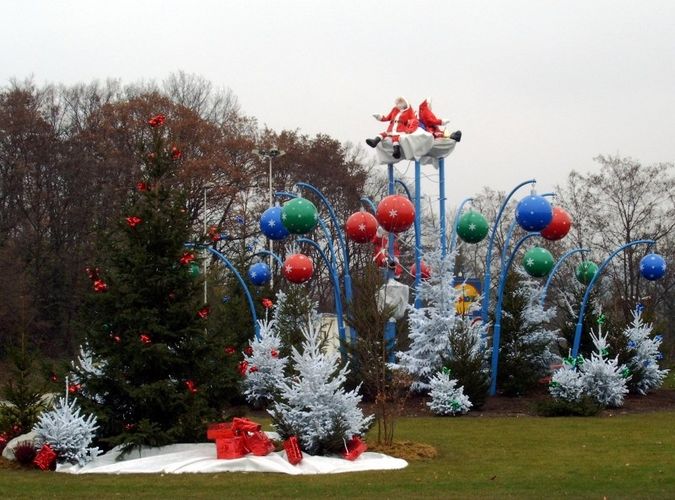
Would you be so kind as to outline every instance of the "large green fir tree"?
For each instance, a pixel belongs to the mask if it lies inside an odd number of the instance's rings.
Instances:
[[[171,143],[170,131],[163,125],[163,117],[149,120],[151,136],[150,146],[141,151],[143,159],[143,177],[133,191],[117,228],[107,236],[100,269],[89,269],[94,290],[88,310],[85,337],[95,370],[80,370],[79,376],[81,400],[86,410],[96,414],[100,428],[100,438],[104,446],[122,445],[126,451],[141,445],[157,446],[177,442],[203,440],[207,422],[217,417],[233,390],[236,359],[226,354],[228,341],[219,334],[223,329],[208,328],[210,310],[203,302],[202,284],[195,259],[200,255],[185,248],[184,243],[193,239],[190,223],[185,207],[185,196],[175,177],[182,153]]]

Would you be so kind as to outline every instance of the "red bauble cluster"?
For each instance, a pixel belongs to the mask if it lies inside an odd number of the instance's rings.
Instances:
[[[366,243],[371,241],[376,234],[378,225],[377,219],[370,213],[364,211],[360,211],[351,215],[347,220],[345,224],[345,231],[348,238],[358,243]]]
[[[421,261],[421,272],[420,272],[422,281],[423,280],[428,280],[431,276],[431,270],[427,264],[423,261]],[[414,262],[410,269],[410,273],[412,276],[416,276],[416,265]]]
[[[314,268],[312,259],[304,254],[292,254],[286,258],[283,268],[283,275],[290,282],[298,284],[308,281],[312,276]]]
[[[148,120],[148,125],[153,128],[157,128],[165,123],[166,119],[165,115],[162,114],[158,114]]]
[[[181,265],[186,265],[190,263],[195,259],[195,255],[191,252],[184,252],[179,261]]]
[[[104,280],[101,279],[99,274],[100,272],[99,268],[86,267],[85,270],[89,278],[92,282],[94,291],[98,293],[106,292],[108,287]]]
[[[560,207],[557,206],[552,208],[553,217],[551,221],[540,233],[541,236],[549,240],[554,241],[562,239],[567,235],[571,228],[572,222],[571,217],[567,211]]]
[[[389,232],[397,233],[405,231],[411,227],[415,219],[415,208],[407,197],[400,195],[390,195],[381,200],[377,208],[376,214],[377,220],[384,229]]]
[[[263,306],[265,309],[269,309],[273,307],[273,301],[268,298],[263,298],[261,302]]]
[[[224,350],[226,355],[233,355],[236,351],[235,347],[233,346],[226,346]]]
[[[126,221],[129,226],[129,227],[134,228],[143,221],[142,220],[141,218],[136,216],[130,216],[126,218]]]
[[[140,334],[139,338],[142,343],[146,345],[148,345],[152,343],[151,337],[147,333]]]
[[[194,394],[197,392],[197,388],[195,382],[192,380],[187,380],[186,382],[185,380],[185,385],[190,393]]]

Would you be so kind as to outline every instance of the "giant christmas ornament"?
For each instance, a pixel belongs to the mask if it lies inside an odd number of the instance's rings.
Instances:
[[[193,278],[197,278],[200,274],[201,273],[201,269],[198,263],[194,262],[189,263],[189,273]]]
[[[539,247],[533,247],[525,253],[522,263],[523,267],[530,276],[539,278],[547,275],[553,267],[555,262],[551,253],[546,249]]]
[[[483,215],[478,212],[473,210],[469,210],[462,215],[459,220],[457,226],[457,235],[465,242],[473,244],[482,241],[487,236],[489,228],[487,220]]]
[[[310,201],[304,198],[298,197],[287,202],[283,205],[281,218],[284,226],[290,233],[297,234],[304,234],[314,229],[318,222],[318,213],[314,204]]]
[[[267,283],[271,278],[271,272],[269,266],[265,263],[259,262],[250,266],[247,274],[249,279],[253,285],[257,286],[261,286]]]
[[[666,262],[662,256],[654,253],[651,253],[642,258],[640,262],[640,274],[646,279],[652,281],[660,279],[665,275],[666,269]]]
[[[378,225],[377,219],[371,214],[365,211],[360,211],[351,215],[347,220],[345,224],[345,231],[348,238],[358,243],[366,243],[371,241],[376,234]]]
[[[552,220],[540,233],[542,237],[552,241],[556,241],[565,237],[571,229],[571,217],[567,211],[560,207],[552,207]]]
[[[421,261],[421,267],[420,265],[421,270],[420,274],[422,280],[428,280],[431,276],[431,270],[427,264],[423,261]],[[413,263],[410,269],[410,273],[412,276],[416,276],[416,265],[417,264]]]
[[[293,254],[288,256],[284,262],[283,271],[284,277],[289,281],[297,284],[306,282],[311,278],[314,268],[312,259],[304,254]]]
[[[267,209],[262,215],[260,219],[259,225],[262,232],[266,237],[272,240],[279,240],[283,239],[289,235],[289,232],[282,222],[282,208],[279,206],[275,206]]]
[[[577,266],[575,274],[578,281],[584,285],[588,285],[595,275],[598,269],[598,265],[591,261],[583,261]]]
[[[534,232],[540,231],[547,227],[552,220],[553,216],[552,208],[549,202],[544,197],[532,194],[519,202],[516,208],[516,219],[518,223],[524,230]]]
[[[396,233],[406,231],[414,223],[415,217],[415,208],[408,198],[397,194],[388,196],[382,199],[378,205],[376,212],[376,218],[379,223],[386,231]]]

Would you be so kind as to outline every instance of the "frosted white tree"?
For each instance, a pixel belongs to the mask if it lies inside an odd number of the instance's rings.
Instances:
[[[431,377],[429,381],[431,401],[426,403],[434,413],[440,415],[453,415],[464,414],[468,412],[473,405],[465,394],[462,387],[457,387],[457,380],[451,378],[450,370],[442,370]]]
[[[278,399],[269,410],[275,427],[283,439],[295,435],[302,449],[310,454],[338,453],[344,449],[346,441],[365,432],[373,417],[365,417],[359,406],[361,399],[357,389],[348,392],[343,388],[348,372],[347,364],[340,369],[338,365],[339,353],[326,354],[321,348],[321,334],[309,321],[303,329],[304,339],[302,346],[302,354],[296,347],[292,348],[292,362],[296,374],[280,382]]]
[[[258,320],[260,327],[259,334],[261,339],[255,338],[249,342],[251,354],[244,354],[244,359],[248,364],[248,369],[242,383],[245,396],[250,403],[256,406],[265,406],[273,401],[278,394],[282,382],[284,378],[284,373],[288,360],[281,355],[281,340],[278,334],[275,320]]]
[[[584,360],[579,369],[581,374],[584,392],[603,406],[618,407],[623,405],[624,396],[628,393],[627,381],[630,377],[630,371],[627,367],[618,365],[618,354],[614,359],[609,358],[609,348],[606,340],[608,335],[602,335],[602,324],[599,324],[597,337],[592,330],[591,335],[596,351],[592,353],[590,360]]]
[[[566,360],[561,367],[553,373],[549,389],[550,394],[556,399],[560,399],[572,403],[580,401],[584,393],[584,387],[582,378],[573,361]]]
[[[79,391],[81,395],[95,401],[100,404],[104,403],[104,395],[96,394],[90,394],[86,385],[82,379],[86,379],[92,377],[101,377],[104,373],[106,365],[105,360],[96,359],[95,354],[88,344],[79,345],[79,353],[76,361],[71,361],[71,365],[73,370],[70,377],[73,383],[80,386]]]
[[[659,368],[658,360],[662,358],[659,348],[663,338],[659,335],[652,336],[653,325],[642,322],[642,312],[637,308],[633,313],[633,320],[623,332],[627,342],[627,346],[630,357],[627,363],[632,375],[631,386],[634,390],[643,395],[660,387],[669,370]]]
[[[555,308],[545,308],[541,302],[542,288],[540,282],[528,278],[524,280],[518,293],[522,294],[527,301],[523,314],[523,330],[522,341],[525,346],[532,347],[530,362],[543,372],[548,372],[550,364],[560,364],[561,358],[558,353],[558,343],[561,339],[558,330],[551,330],[545,326],[556,316]]]
[[[410,347],[408,351],[396,353],[398,363],[395,367],[405,369],[415,379],[411,388],[418,391],[430,389],[429,381],[433,374],[442,368],[444,359],[450,355],[449,337],[457,319],[455,307],[459,291],[453,287],[453,271],[456,252],[451,252],[443,259],[439,250],[425,254],[425,259],[431,271],[430,278],[421,282],[417,294],[423,305],[417,309],[412,304],[408,306],[408,315]]]
[[[92,414],[86,417],[82,416],[75,400],[68,401],[64,398],[60,398],[53,409],[42,413],[33,429],[36,433],[36,444],[40,446],[48,443],[57,454],[57,461],[83,465],[98,455],[101,451],[95,447],[90,447],[95,431],[98,427],[96,423],[96,417]]]

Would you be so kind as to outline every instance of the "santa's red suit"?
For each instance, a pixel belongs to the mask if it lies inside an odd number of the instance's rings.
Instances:
[[[384,232],[381,228],[378,228],[377,234],[373,237],[372,242],[374,244],[373,259],[378,267],[384,267],[390,265],[390,260],[388,252],[388,234]],[[400,251],[398,244],[398,237],[395,236],[394,245],[394,258],[393,260],[395,264],[394,275],[397,279],[401,276],[403,269],[399,262]]]
[[[419,122],[414,111],[405,100],[406,105],[406,109],[400,109],[396,106],[385,116],[383,116],[378,120],[383,122],[390,121],[389,125],[386,131],[379,134],[382,138],[390,137],[393,143],[395,144],[399,143],[400,133],[412,133],[418,128]]]
[[[430,103],[426,99],[419,105],[419,120],[423,125],[427,132],[431,133],[435,138],[444,137],[444,131],[439,127],[443,124],[443,120],[437,118],[431,109]]]

